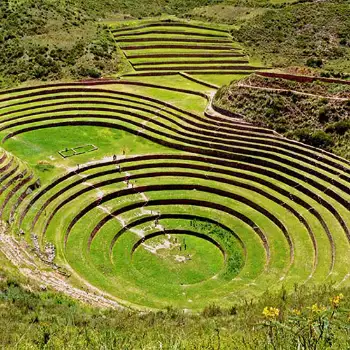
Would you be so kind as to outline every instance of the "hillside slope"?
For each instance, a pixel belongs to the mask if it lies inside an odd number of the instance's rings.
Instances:
[[[1,2],[0,9],[0,87],[4,87],[32,80],[52,80],[107,76],[127,69],[123,56],[115,47],[114,41],[101,24],[101,21],[112,21],[170,14],[232,24],[232,34],[235,40],[239,41],[249,54],[265,64],[273,66],[306,65],[327,70],[328,74],[345,75],[349,72],[350,52],[350,9],[346,0],[317,3],[281,3],[253,0],[234,1],[222,0],[161,0],[149,2],[145,0],[131,1],[114,0],[90,1],[73,0],[55,3],[48,0],[35,0],[15,1],[7,0]]]
[[[266,9],[260,14],[244,21],[240,28],[232,31],[234,38],[245,46],[251,54],[261,57],[266,62],[273,66],[304,65],[342,72],[350,72],[350,7],[348,1],[340,0],[336,1],[316,2],[304,2],[275,9]]]
[[[123,70],[123,55],[118,52],[113,39],[105,28],[98,23],[103,19],[110,18],[120,20],[125,16],[134,18],[165,13],[181,13],[192,7],[208,4],[209,0],[194,0],[188,1],[178,0],[149,2],[144,0],[135,1],[107,0],[101,1],[91,0],[87,1],[75,0],[55,2],[48,0],[35,0],[15,1],[8,0],[0,2],[0,75],[0,88],[32,80],[52,80],[73,79],[89,77],[96,78],[118,72]]]
[[[238,82],[233,82],[228,86],[222,87],[215,96],[215,105],[235,113],[243,114],[246,120],[256,125],[272,129],[288,137],[338,154],[349,159],[350,155],[349,145],[350,141],[350,85],[335,84],[316,81],[309,83],[300,83],[284,79],[263,77],[258,75],[252,75]]]

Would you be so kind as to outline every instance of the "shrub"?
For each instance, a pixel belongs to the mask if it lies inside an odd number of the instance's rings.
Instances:
[[[336,122],[331,124],[326,127],[325,131],[329,133],[335,133],[339,135],[344,135],[349,129],[350,131],[350,120],[341,120],[343,121]]]
[[[45,161],[41,161],[36,165],[35,166],[35,167],[38,171],[43,172],[45,172],[53,170],[55,167],[55,166]]]
[[[202,314],[205,317],[214,317],[223,315],[223,311],[220,307],[220,306],[213,304],[211,304],[203,309]]]
[[[79,67],[77,72],[80,76],[84,77],[99,78],[101,77],[101,74],[96,68],[92,67],[80,66],[82,67]]]
[[[321,148],[325,149],[329,149],[334,143],[331,135],[328,134],[322,130],[312,131],[311,129],[307,128],[302,128],[287,134],[287,136],[290,136],[296,139],[301,142],[303,142],[312,146]]]
[[[333,145],[334,143],[331,136],[325,132],[321,130],[319,130],[314,132],[310,135],[308,142],[308,143],[316,147],[321,147],[319,148],[327,149]]]
[[[323,124],[323,123],[328,122],[329,118],[329,110],[327,106],[322,106],[319,110],[318,114],[318,118],[319,122]]]
[[[318,58],[313,58],[315,57],[307,59],[306,64],[308,67],[319,68],[323,66],[323,62],[322,59]]]
[[[343,46],[347,45],[347,41],[346,38],[342,38],[339,43],[339,44]]]

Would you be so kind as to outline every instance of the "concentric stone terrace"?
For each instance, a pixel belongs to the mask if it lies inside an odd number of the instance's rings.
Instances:
[[[56,246],[56,263],[72,273],[72,284],[76,275],[125,304],[141,307],[163,308],[169,305],[197,309],[214,302],[226,305],[283,285],[290,289],[294,284],[334,282],[337,286],[349,283],[350,163],[329,153],[283,138],[269,130],[252,126],[239,119],[219,114],[207,106],[214,90],[182,77],[173,78],[171,85],[157,77],[157,83],[149,78],[142,80],[115,80],[50,85],[11,90],[0,94],[0,134],[5,151],[1,154],[1,216],[10,222],[14,233],[21,231],[30,243],[33,232],[38,238],[37,243],[43,251],[46,241]],[[92,152],[63,159],[57,152],[67,147],[74,147],[89,143],[99,148]],[[151,28],[157,34],[162,30]]]

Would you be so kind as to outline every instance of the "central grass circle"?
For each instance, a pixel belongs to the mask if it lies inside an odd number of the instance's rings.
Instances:
[[[134,267],[146,277],[160,283],[167,284],[188,285],[198,283],[211,278],[220,272],[225,267],[225,254],[222,248],[214,241],[208,237],[198,236],[191,234],[162,234],[142,239],[134,246],[132,257],[132,263]]]

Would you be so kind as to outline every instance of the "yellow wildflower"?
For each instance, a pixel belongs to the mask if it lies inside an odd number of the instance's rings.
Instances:
[[[326,310],[326,307],[322,305],[318,305],[318,303],[314,303],[316,304],[312,305],[312,307],[310,308],[313,313],[319,313]]]
[[[301,310],[299,309],[292,309],[292,314],[297,315],[297,316],[301,315]]]
[[[339,306],[340,302],[344,297],[342,293],[338,294],[340,295],[333,296],[335,297],[330,298],[330,302],[331,302],[333,308],[337,308]]]
[[[265,317],[265,318],[269,318],[273,319],[279,316],[279,314],[280,310],[278,308],[270,307],[265,307],[262,313]]]

